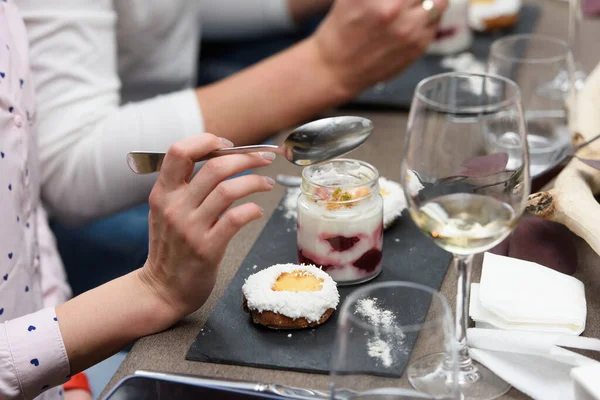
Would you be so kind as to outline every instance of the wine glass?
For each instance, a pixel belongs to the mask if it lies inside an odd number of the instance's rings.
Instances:
[[[350,294],[340,308],[336,338],[332,355],[330,374],[331,399],[407,400],[412,399],[458,399],[458,384],[449,385],[444,382],[429,394],[413,390],[403,377],[408,375],[409,379],[424,381],[437,377],[446,378],[457,372],[457,346],[453,331],[452,313],[447,301],[439,292],[426,286],[409,282],[390,281],[362,286]],[[409,359],[433,351],[445,354],[443,362],[425,369],[408,366]]]
[[[583,18],[583,13],[581,0],[569,0],[569,7],[568,38],[568,42],[570,50],[574,58],[574,67],[573,76],[569,77],[570,70],[563,70],[563,76],[572,81],[576,90],[580,90],[583,86],[587,75],[581,63],[581,22]]]
[[[571,133],[568,126],[569,118],[563,89],[556,87],[556,76],[566,71],[565,85],[573,89],[571,84],[574,66],[568,44],[561,40],[541,35],[524,34],[507,36],[497,40],[492,44],[488,61],[488,72],[504,76],[514,81],[519,85],[527,129],[527,139],[529,147],[531,175],[535,177],[555,165],[571,145]],[[501,148],[505,146],[505,138],[489,135],[490,146],[497,146]],[[505,134],[513,135],[512,131]]]
[[[458,343],[458,383],[464,398],[480,400],[497,398],[509,390],[510,386],[482,364],[471,359],[466,342],[471,267],[473,255],[489,250],[507,237],[515,227],[524,210],[530,190],[529,161],[525,125],[519,89],[516,83],[504,77],[488,74],[448,73],[433,76],[420,82],[415,92],[409,116],[402,168],[402,184],[407,189],[408,182],[416,176],[424,186],[418,194],[405,189],[410,216],[421,231],[439,246],[453,254],[453,265],[457,268],[458,276],[455,330]],[[507,132],[513,133],[507,141],[510,145],[502,149],[486,146],[486,139],[491,133],[501,137]],[[413,368],[438,365],[445,358],[446,354],[432,354],[417,361]],[[414,387],[427,393],[442,383],[438,381],[411,381]]]
[[[570,50],[573,55],[574,63],[574,70],[570,71],[564,67],[554,78],[551,83],[554,89],[563,91],[566,94],[571,88],[571,83],[576,91],[580,90],[584,85],[587,75],[581,63],[581,22],[583,18],[583,6],[581,0],[558,0],[567,4],[568,8],[568,19],[566,40]]]

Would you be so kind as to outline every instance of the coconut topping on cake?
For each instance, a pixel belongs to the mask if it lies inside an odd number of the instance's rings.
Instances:
[[[388,227],[396,218],[400,217],[402,212],[406,207],[406,202],[404,192],[400,184],[382,177],[379,179],[380,191],[384,201],[384,205],[383,209],[384,213],[383,217],[384,223],[384,227]]]
[[[327,310],[336,308],[339,302],[339,295],[336,284],[329,275],[313,265],[299,265],[291,264],[278,264],[260,271],[248,277],[242,288],[243,293],[246,299],[248,308],[259,312],[270,311],[295,319],[304,317],[309,322],[319,321]]]
[[[383,207],[384,215],[384,227],[386,228],[390,226],[394,220],[398,218],[407,206],[403,188],[399,183],[380,176],[379,180],[380,190],[384,203]],[[412,171],[408,175],[407,183],[409,195],[414,196],[424,187]]]

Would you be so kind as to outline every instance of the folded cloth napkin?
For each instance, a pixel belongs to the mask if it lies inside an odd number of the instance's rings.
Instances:
[[[575,398],[578,400],[595,400],[600,399],[600,364],[590,365],[571,369],[571,375],[575,384]]]
[[[600,340],[569,335],[490,329],[471,328],[467,333],[471,356],[489,368],[500,377],[516,388],[534,399],[547,400],[580,400],[596,399],[600,397],[576,397],[574,378],[570,375],[575,374],[583,383],[578,382],[577,387],[587,388],[584,393],[594,395],[587,387],[593,387],[599,376],[589,377],[582,373],[576,374],[580,369],[599,367],[600,363],[589,358],[566,349],[561,346],[600,351]]]
[[[502,329],[562,333],[578,335],[584,331],[587,310],[583,283],[572,277],[532,262],[502,256],[485,252],[480,285],[472,283],[469,314],[478,327],[492,327]]]

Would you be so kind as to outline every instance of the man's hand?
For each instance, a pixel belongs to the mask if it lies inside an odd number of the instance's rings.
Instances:
[[[334,72],[349,92],[357,93],[377,82],[384,81],[396,75],[422,55],[435,36],[439,19],[432,20],[432,15],[423,8],[421,0],[337,0],[326,18],[313,36],[322,57],[325,62]],[[444,12],[449,0],[434,0],[437,15]]]
[[[297,23],[301,23],[307,19],[318,15],[323,14],[330,8],[333,3],[333,0],[288,0],[288,6],[292,19]]]

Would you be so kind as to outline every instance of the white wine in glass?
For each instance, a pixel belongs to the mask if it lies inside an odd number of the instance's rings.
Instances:
[[[419,209],[412,212],[412,216],[416,223],[425,234],[431,237],[437,245],[454,254],[470,254],[483,252],[503,240],[513,228],[516,221],[514,209],[508,204],[490,197],[483,195],[463,193],[456,193],[439,197],[424,203]]]
[[[415,174],[424,186],[419,193],[411,195],[409,190],[405,190],[410,215],[420,230],[440,247],[454,254],[453,263],[458,273],[455,330],[458,347],[458,384],[464,399],[480,400],[497,398],[507,392],[511,386],[490,370],[470,358],[466,338],[467,329],[471,263],[474,255],[488,250],[501,242],[512,232],[524,210],[530,190],[529,159],[525,123],[519,88],[517,84],[507,78],[490,74],[449,73],[433,76],[419,83],[414,95],[410,112],[402,166],[403,184],[406,188],[409,178]],[[453,380],[438,372],[447,362],[445,353],[427,355],[412,363],[408,370],[408,377],[414,388],[427,393],[439,393],[442,387]],[[507,137],[507,147],[489,146],[487,142],[490,135]]]

